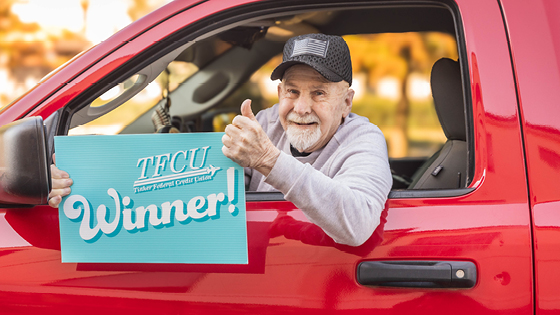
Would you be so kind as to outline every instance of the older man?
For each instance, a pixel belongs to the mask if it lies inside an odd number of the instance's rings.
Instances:
[[[379,223],[381,213],[392,184],[385,140],[380,130],[363,117],[350,113],[354,92],[350,87],[352,80],[352,71],[349,50],[342,37],[319,34],[310,34],[292,38],[285,44],[283,62],[272,73],[271,79],[281,79],[278,89],[279,103],[269,109],[262,111],[255,118],[250,107],[250,100],[246,100],[241,107],[242,116],[237,116],[227,128],[223,140],[223,153],[230,158],[246,168],[249,190],[264,191],[279,190],[304,213],[308,219],[319,226],[338,243],[356,246],[365,243]]]
[[[279,103],[255,116],[252,112],[250,99],[241,104],[241,112],[227,128],[222,140],[224,154],[245,168],[248,189],[254,191],[280,191],[304,213],[310,221],[316,224],[338,243],[357,246],[365,242],[378,225],[392,182],[384,136],[379,129],[365,118],[351,113],[354,92],[350,87],[352,80],[352,71],[349,50],[342,37],[319,34],[308,34],[289,39],[284,48],[283,62],[272,72],[271,79],[281,79],[278,89]],[[71,180],[67,173],[52,167],[53,188],[49,205],[57,207],[62,197],[70,193]]]

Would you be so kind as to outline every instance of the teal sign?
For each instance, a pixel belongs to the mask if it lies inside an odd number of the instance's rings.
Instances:
[[[141,263],[248,264],[244,181],[244,169],[221,153],[223,133],[197,133],[193,134],[158,134],[102,136],[69,136],[55,137],[56,162],[59,168],[68,172],[74,181],[71,194],[63,199],[59,207],[62,262]]]

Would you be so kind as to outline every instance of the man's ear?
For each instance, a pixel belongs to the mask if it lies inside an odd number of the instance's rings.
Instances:
[[[355,92],[353,89],[349,88],[348,88],[344,102],[344,108],[342,112],[343,118],[346,118],[349,114],[351,112],[353,99]]]
[[[280,82],[277,87],[278,97],[280,100],[282,86],[282,82]]]

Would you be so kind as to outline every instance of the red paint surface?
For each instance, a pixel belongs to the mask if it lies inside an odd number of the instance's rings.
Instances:
[[[560,258],[560,190],[558,185],[560,176],[560,126],[559,122],[560,112],[560,32],[560,22],[558,18],[560,7],[559,1],[541,0],[532,2],[530,6],[524,6],[521,1],[503,1],[504,12],[507,19],[511,46],[518,86],[524,134],[531,207],[533,219],[534,250],[535,254],[536,314],[556,314],[560,309],[560,293],[558,289]]]

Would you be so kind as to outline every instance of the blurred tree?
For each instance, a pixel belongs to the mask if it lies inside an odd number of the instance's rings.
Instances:
[[[0,108],[30,88],[41,78],[57,67],[70,59],[78,53],[92,45],[86,38],[86,25],[89,25],[87,18],[92,6],[96,4],[95,0],[72,0],[82,8],[84,21],[82,30],[72,31],[63,28],[56,31],[44,29],[38,23],[24,23],[12,10],[13,4],[22,3],[22,0],[0,0]],[[120,0],[125,2],[129,9],[128,13],[133,21],[169,1],[165,0]]]
[[[82,8],[83,12],[83,20],[82,35],[84,35],[85,37],[87,25],[87,13],[89,6],[89,0],[80,0],[80,4]]]
[[[2,0],[0,4],[0,107],[7,104],[13,99],[30,88],[44,76],[63,63],[90,45],[82,34],[77,34],[67,30],[62,30],[57,33],[51,33],[44,31],[38,23],[24,23],[11,9],[16,0]]]
[[[155,4],[153,0],[152,1],[148,0],[131,0],[132,4],[132,5],[129,6],[128,13],[132,20],[136,20],[140,18],[150,12],[153,11],[155,7],[160,5],[164,2],[162,1],[157,1],[160,3]]]
[[[429,76],[432,66],[439,58],[446,57],[457,58],[457,50],[454,38],[446,34],[430,32],[431,33],[389,33],[354,36],[349,36],[347,41],[351,52],[354,72],[363,72],[367,74],[368,88],[374,90],[381,79],[391,77],[398,79],[400,83],[400,95],[396,106],[395,123],[396,128],[390,140],[390,155],[394,157],[403,156],[408,156],[409,141],[408,136],[408,121],[410,109],[410,99],[408,93],[408,86],[412,74],[419,73]]]
[[[5,0],[0,2],[0,104],[5,105],[13,96],[14,91],[18,92],[24,90],[23,84],[14,84],[13,81],[20,82],[24,82],[27,77],[26,72],[30,69],[36,67],[40,68],[44,62],[45,50],[43,45],[35,39],[35,35],[39,28],[38,24],[32,23],[23,23],[18,16],[12,13],[11,7],[15,0]],[[42,72],[45,70],[37,69],[36,72]]]

